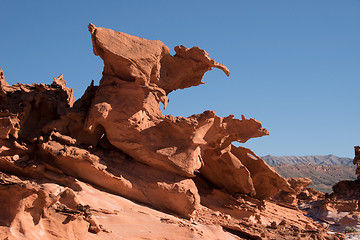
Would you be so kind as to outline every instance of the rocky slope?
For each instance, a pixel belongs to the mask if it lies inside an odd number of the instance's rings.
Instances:
[[[287,179],[293,189],[295,189],[295,193],[290,193],[282,191],[273,198],[279,201],[298,206],[310,216],[317,221],[329,225],[330,229],[337,231],[355,231],[356,233],[348,234],[346,239],[359,239],[360,223],[359,199],[360,195],[359,167],[360,163],[360,147],[356,146],[355,149],[355,157],[352,161],[353,164],[357,165],[357,169],[353,168],[352,175],[353,180],[342,180],[336,183],[332,187],[331,194],[324,194],[308,187],[312,181],[306,178],[293,178]],[[312,168],[315,166],[326,168],[329,166],[323,165],[313,165],[307,164]],[[312,170],[315,174],[320,171],[318,169]],[[299,165],[291,165],[295,167]]]
[[[160,110],[160,102],[166,107],[167,95],[172,91],[202,84],[203,74],[214,67],[221,69],[227,75],[231,74],[227,68],[211,59],[205,51],[199,48],[175,47],[175,56],[170,55],[169,50],[162,42],[143,39],[89,24],[89,28],[95,55],[100,56],[104,62],[103,76],[98,87],[92,83],[81,98],[75,102],[71,88],[67,88],[61,75],[51,85],[39,84],[28,85],[18,84],[9,87],[0,69],[0,204],[0,238],[5,239],[302,239],[306,238],[323,239],[340,239],[342,235],[329,235],[325,226],[316,223],[295,207],[271,199],[280,192],[284,194],[296,194],[296,189],[248,148],[232,146],[233,141],[244,143],[249,139],[269,134],[259,121],[252,119],[236,119],[231,115],[222,119],[212,111],[185,117],[164,116]]]
[[[308,178],[312,180],[312,184],[309,186],[319,191],[326,193],[332,193],[332,186],[338,182],[344,180],[355,180],[356,178],[355,174],[354,174],[356,167],[352,166],[340,165],[321,165],[303,164],[291,165],[286,164],[282,165],[272,166],[280,175],[286,178],[299,177],[304,178]]]
[[[268,155],[262,158],[282,176],[286,178],[292,178],[297,177],[304,178],[308,178],[312,180],[311,188],[327,193],[332,193],[332,186],[338,182],[344,180],[355,180],[356,176],[354,175],[355,167],[351,158],[339,157],[333,155],[319,156],[305,156],[301,157],[291,156],[276,156]]]
[[[320,222],[323,222],[329,225],[332,230],[339,231],[343,231],[347,228],[354,229],[358,232],[354,239],[358,239],[360,236],[360,212],[359,208],[360,188],[360,183],[358,179],[353,181],[341,181],[337,183],[333,186],[333,191],[330,195],[326,195],[324,199],[317,201],[304,202],[300,206],[300,208],[308,212],[308,216],[310,216]]]

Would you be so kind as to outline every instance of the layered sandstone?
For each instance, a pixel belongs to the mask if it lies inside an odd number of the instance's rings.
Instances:
[[[325,198],[325,194],[312,188],[309,188],[309,186],[312,182],[312,180],[308,178],[287,178],[287,180],[294,192],[292,192],[280,191],[276,196],[275,194],[274,199],[283,203],[289,204],[297,208],[297,206],[303,202],[313,202],[317,201],[322,200]]]
[[[360,196],[360,181],[358,180],[343,180],[335,184],[332,188],[333,192],[325,195],[324,199],[315,199],[315,201],[308,198],[299,206],[308,212],[309,216],[324,222],[329,225],[332,230],[343,231],[347,228],[352,228],[359,232],[360,218],[359,202]],[[353,163],[358,166],[355,173],[359,176],[359,162],[360,156],[359,151],[359,147],[355,145],[355,155]]]
[[[186,117],[163,116],[160,109],[161,102],[166,107],[169,92],[200,85],[205,72],[218,67],[229,77],[230,71],[223,65],[216,62],[201,48],[175,47],[175,56],[170,55],[169,50],[162,42],[143,39],[89,24],[95,54],[104,60],[103,76],[98,87],[92,82],[80,99],[74,102],[73,91],[67,87],[62,75],[55,79],[51,85],[39,84],[28,85],[18,84],[11,86],[6,83],[2,70],[0,73],[0,202],[7,207],[0,210],[0,237],[6,238],[45,239],[139,239],[143,238],[160,239],[168,238],[191,239],[196,237],[202,239],[241,239],[245,237],[253,239],[300,239],[311,235],[333,239],[325,233],[326,229],[316,224],[296,209],[278,205],[269,199],[281,191],[290,194],[295,192],[288,182],[249,149],[232,146],[233,141],[243,143],[252,138],[268,135],[268,131],[255,119],[220,117],[212,110]],[[119,196],[147,205],[162,212],[128,202]],[[132,229],[137,223],[146,225],[147,232]]]

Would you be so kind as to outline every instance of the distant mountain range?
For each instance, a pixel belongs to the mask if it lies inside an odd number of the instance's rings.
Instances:
[[[275,156],[269,155],[262,157],[261,158],[265,161],[271,166],[274,166],[284,164],[294,165],[297,164],[305,164],[326,165],[342,165],[353,166],[353,162],[352,164],[353,159],[351,158],[343,157],[339,157],[329,154],[331,155],[324,155],[326,156],[321,155],[307,156]]]
[[[286,178],[295,177],[305,177],[310,178],[313,182],[310,187],[323,192],[332,193],[332,186],[336,183],[342,180],[356,180],[355,168],[356,169],[352,162],[353,159],[345,157],[339,157],[332,155],[320,156],[322,155],[310,156],[276,156],[268,155],[261,158],[271,166],[282,176]]]

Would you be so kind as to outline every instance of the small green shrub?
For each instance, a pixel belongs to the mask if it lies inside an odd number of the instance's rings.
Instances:
[[[350,233],[357,232],[357,229],[355,227],[351,227],[347,226],[346,228],[345,226],[345,233]]]

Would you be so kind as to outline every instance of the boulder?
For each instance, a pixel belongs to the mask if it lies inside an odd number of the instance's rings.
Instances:
[[[312,180],[308,178],[287,178],[287,180],[291,187],[292,188],[296,191],[299,192],[305,188],[307,188],[312,182]]]

